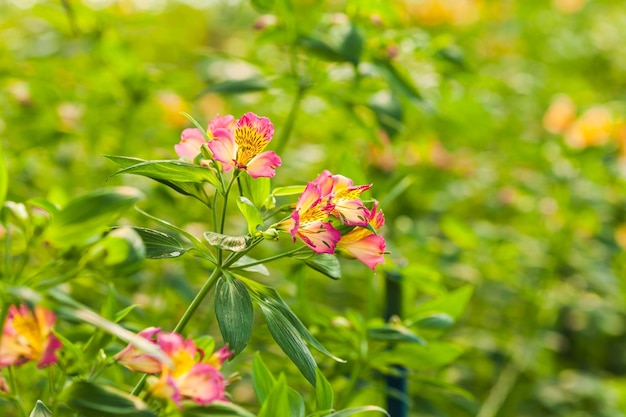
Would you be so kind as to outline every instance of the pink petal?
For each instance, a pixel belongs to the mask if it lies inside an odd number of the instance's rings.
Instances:
[[[225,384],[224,379],[220,372],[211,365],[203,363],[199,363],[194,365],[190,371],[178,378],[177,382],[177,386],[181,394],[184,398],[188,398],[201,405],[206,405],[218,400],[225,401]]]
[[[223,116],[216,116],[212,118],[208,125],[207,131],[209,132],[214,136],[215,129],[221,129],[232,130],[234,126],[235,122],[234,116],[230,115]]]
[[[209,142],[208,145],[214,156],[215,160],[219,161],[223,163],[223,171],[230,171],[234,167],[234,163],[236,156],[237,146],[232,136],[226,135],[224,134]]]
[[[317,185],[318,185],[320,189],[323,196],[327,196],[331,194],[333,187],[334,182],[332,173],[328,170],[324,170],[323,172],[319,174],[317,178],[312,182]]]
[[[262,153],[251,159],[247,166],[246,170],[252,178],[257,178],[261,177],[270,178],[274,177],[275,173],[275,168],[281,165],[282,162],[279,156],[273,151],[268,151]]]
[[[201,146],[207,142],[202,133],[199,129],[193,128],[185,129],[181,134],[181,141],[174,146],[175,151],[179,157],[186,158],[193,160],[201,151]]]
[[[377,264],[382,264],[385,262],[384,258],[384,254],[386,247],[386,243],[384,239],[381,235],[376,235],[372,234],[358,241],[346,242],[339,241],[338,248],[350,256],[357,259],[369,267],[374,271]]]
[[[235,126],[235,135],[237,135],[237,130],[241,128],[250,127],[257,131],[267,142],[271,141],[274,134],[274,127],[269,118],[265,117],[258,117],[255,113],[249,112],[243,115],[237,122]]]
[[[368,226],[368,211],[361,200],[349,200],[337,202],[333,211],[333,214],[340,218],[343,224],[349,226]]]
[[[316,253],[320,254],[323,253],[334,254],[336,246],[341,237],[341,233],[337,230],[328,222],[317,221],[309,223],[304,226],[300,227],[296,233],[299,238]]]
[[[296,207],[296,211],[301,212],[306,211],[315,206],[321,202],[322,193],[320,187],[313,183],[314,182],[309,182],[303,192],[300,196],[297,202]]]

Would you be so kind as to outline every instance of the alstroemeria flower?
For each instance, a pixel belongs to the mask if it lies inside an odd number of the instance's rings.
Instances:
[[[281,165],[282,161],[274,151],[264,151],[274,134],[274,128],[270,120],[266,117],[260,117],[253,113],[247,112],[236,123],[232,135],[224,134],[227,132],[221,131],[208,144],[216,160],[222,163],[224,172],[234,169],[247,171],[252,178],[266,177],[271,179],[275,174],[275,168]]]
[[[116,361],[129,369],[133,371],[154,374],[161,372],[162,366],[161,362],[154,357],[144,352],[133,345],[131,343],[114,357]],[[156,344],[157,342],[156,337],[162,329],[154,327],[150,327],[139,332],[138,335]]]
[[[371,187],[371,185],[363,185],[355,186],[352,180],[342,175],[334,175],[325,169],[313,182],[320,187],[322,194],[334,207],[331,214],[340,219],[342,223],[348,226],[366,226],[368,222],[363,211],[367,209],[360,199],[360,195]]]
[[[56,320],[54,313],[39,306],[35,307],[34,312],[24,305],[17,307],[13,305],[9,308],[7,317],[3,327],[2,338],[0,344],[0,368],[13,365],[20,365],[31,360],[37,362],[37,367],[41,368],[56,363],[57,359],[56,352],[62,345],[60,341],[52,332],[52,328]]]
[[[278,230],[284,230],[289,231],[294,241],[299,238],[316,253],[326,253],[330,254],[334,253],[336,245],[341,237],[340,232],[333,227],[328,220],[329,215],[332,211],[334,207],[322,198],[322,191],[319,186],[310,181],[297,202],[295,211],[292,213],[291,218],[280,223],[277,227]]]
[[[153,357],[142,353],[130,345],[117,355],[116,359],[131,370],[160,375],[149,379],[149,392],[155,396],[172,399],[179,407],[182,400],[190,400],[202,405],[206,405],[218,400],[225,401],[225,390],[226,382],[219,370],[226,359],[233,354],[225,347],[215,352],[207,358],[204,351],[196,346],[193,340],[189,339],[185,340],[179,333],[162,333],[158,328],[148,328],[138,334],[143,337],[156,343],[171,360],[171,364],[164,364]]]
[[[188,159],[192,161],[200,154],[202,145],[208,143],[203,133],[198,128],[189,128],[181,131],[181,141],[174,146],[175,151],[179,157]],[[233,132],[233,128],[235,121],[234,116],[230,115],[224,116],[215,116],[209,123],[206,132],[210,139],[214,139],[217,137],[232,136]]]
[[[337,244],[337,248],[338,252],[345,256],[357,259],[366,265],[374,271],[376,266],[385,262],[384,257],[386,249],[386,244],[385,239],[368,228],[362,227],[356,227],[349,232],[343,235]],[[384,223],[384,215],[382,210],[378,210],[378,203],[376,200],[371,210],[366,209],[365,214],[369,224],[376,232]]]

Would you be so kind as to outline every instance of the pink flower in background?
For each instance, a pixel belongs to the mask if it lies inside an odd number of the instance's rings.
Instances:
[[[188,159],[192,161],[200,154],[202,145],[208,144],[204,134],[198,128],[187,128],[181,134],[181,141],[174,146],[175,151],[179,157]],[[209,139],[214,139],[218,137],[232,136],[235,122],[234,116],[230,115],[224,116],[216,116],[212,118],[208,125],[206,132]]]
[[[376,265],[385,263],[384,256],[386,252],[386,244],[385,239],[368,228],[364,227],[356,227],[349,232],[343,235],[337,244],[337,248],[338,252],[347,257],[357,259],[373,270],[375,270]],[[370,227],[376,231],[384,225],[384,215],[382,210],[378,210],[378,203],[376,200],[371,210],[365,209],[365,215]]]
[[[368,222],[363,212],[366,208],[360,199],[360,195],[371,187],[371,185],[363,185],[355,186],[352,180],[342,175],[334,175],[325,169],[313,182],[313,183],[319,186],[323,195],[334,207],[331,214],[340,219],[343,224],[350,226],[366,226]]]
[[[270,178],[275,175],[275,168],[281,165],[282,161],[274,151],[267,151],[263,152],[273,137],[274,128],[270,120],[265,117],[260,117],[253,113],[247,112],[235,124],[232,135],[225,129],[216,129],[214,139],[207,143],[216,160],[222,162],[224,171],[229,171],[233,169],[244,170],[253,178],[265,177]]]
[[[160,361],[154,357],[144,352],[133,345],[131,343],[114,357],[116,361],[129,369],[133,371],[154,374],[161,372],[162,365]],[[162,329],[154,327],[150,327],[138,333],[138,335],[156,344],[156,337]]]
[[[319,186],[312,182],[309,182],[306,188],[299,198],[295,209],[290,218],[280,223],[277,228],[280,230],[285,230],[289,231],[294,241],[299,238],[316,253],[326,253],[330,254],[334,253],[336,245],[341,236],[340,232],[331,225],[328,218],[334,207],[323,198],[322,191]]]
[[[190,400],[201,405],[206,405],[218,400],[225,401],[225,390],[226,382],[220,371],[222,364],[233,354],[226,346],[207,357],[204,351],[196,346],[195,342],[190,339],[185,340],[180,334],[160,332],[161,330],[153,327],[143,330],[139,335],[156,343],[171,360],[171,364],[165,364],[129,345],[115,357],[118,361],[131,370],[160,375],[151,379],[149,390],[151,394],[159,397],[172,399],[178,406],[184,400]]]
[[[60,341],[51,331],[56,319],[55,315],[50,311],[38,306],[32,311],[25,305],[18,307],[13,305],[9,308],[7,317],[3,327],[2,338],[0,344],[0,368],[13,365],[20,365],[29,361],[36,361],[39,369],[57,362],[56,352],[62,345]]]

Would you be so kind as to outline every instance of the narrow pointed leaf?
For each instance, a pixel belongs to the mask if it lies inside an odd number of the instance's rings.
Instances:
[[[405,342],[416,343],[422,345],[426,345],[425,341],[406,327],[393,325],[387,325],[385,326],[369,328],[368,331],[368,336],[370,339],[394,342]]]
[[[264,205],[270,195],[270,189],[271,183],[270,178],[266,178],[262,177],[254,179],[247,175],[245,176],[240,176],[248,192],[250,200],[251,200],[255,207],[259,210],[263,209]]]
[[[355,25],[351,25],[349,31],[346,36],[343,40],[340,49],[340,53],[344,56],[346,60],[354,65],[358,65],[363,50],[364,40],[363,36]]]
[[[204,90],[199,94],[202,95],[209,93],[234,94],[239,94],[266,90],[269,86],[268,82],[265,78],[259,77],[253,77],[248,79],[238,80],[229,80],[213,84]]]
[[[185,406],[184,410],[181,412],[182,417],[257,417],[238,405],[231,403],[219,401],[215,401],[208,405],[204,406]]]
[[[329,382],[320,370],[316,367],[316,376],[317,380],[316,391],[316,397],[318,409],[323,410],[330,410],[333,408],[334,398],[334,393],[332,387]]]
[[[259,305],[267,323],[269,331],[276,342],[283,351],[292,361],[298,368],[305,378],[314,386],[316,385],[315,372],[316,364],[314,359],[306,344],[298,331],[284,315],[278,310],[272,306],[262,303]],[[279,415],[289,415],[288,414],[276,414]]]
[[[271,391],[276,381],[276,380],[269,369],[263,361],[259,352],[256,352],[254,356],[252,368],[252,373],[253,387],[259,403],[263,403]]]
[[[252,303],[246,287],[243,283],[229,274],[225,274],[217,283],[215,297],[215,312],[219,327],[224,340],[234,352],[235,356],[244,349],[248,342],[252,332],[253,322],[253,308]]]
[[[273,190],[271,194],[273,196],[285,196],[301,194],[305,189],[307,187],[303,185],[298,185],[296,186],[290,186],[278,187]]]
[[[267,417],[290,416],[290,411],[287,386],[284,374],[281,374],[277,381],[274,385],[272,390],[266,398],[262,405],[258,415],[258,417]]]
[[[178,160],[150,160],[126,167],[113,174],[115,175],[124,174],[131,174],[143,176],[157,180],[164,180],[173,183],[197,183],[208,182],[217,188],[221,190],[221,184],[215,173],[210,168],[192,164]]]
[[[377,406],[369,405],[371,406],[365,406],[342,410],[328,415],[325,417],[347,417],[362,413],[371,411],[372,412],[378,412],[383,414],[389,417],[391,417],[389,413],[384,409]]]
[[[165,232],[147,228],[139,227],[132,227],[140,236],[144,244],[146,252],[145,256],[149,259],[153,259],[174,258],[183,255],[188,249],[184,247],[177,237]]]
[[[46,406],[42,401],[38,400],[37,401],[35,407],[34,407],[29,416],[30,417],[52,417],[53,415],[51,411]]]
[[[263,226],[264,223],[263,218],[258,210],[252,202],[248,198],[244,197],[240,197],[237,201],[237,205],[240,211],[243,215],[246,220],[248,228],[248,233],[253,236],[257,233],[257,226]]]
[[[299,392],[292,388],[288,386],[288,399],[290,411],[289,417],[305,417],[305,405],[304,400],[302,396]]]
[[[331,254],[308,254],[301,256],[295,256],[295,258],[300,260],[309,267],[332,279],[337,280],[341,278],[341,269],[339,261],[335,255]]]

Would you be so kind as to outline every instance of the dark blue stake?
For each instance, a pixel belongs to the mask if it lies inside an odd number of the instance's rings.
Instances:
[[[391,417],[408,417],[409,408],[407,399],[408,399],[407,371],[405,367],[399,366],[394,366],[394,375],[386,375],[387,399],[387,410]],[[386,295],[386,306],[384,314],[386,322],[394,316],[402,317],[402,276],[397,272],[385,271]]]

